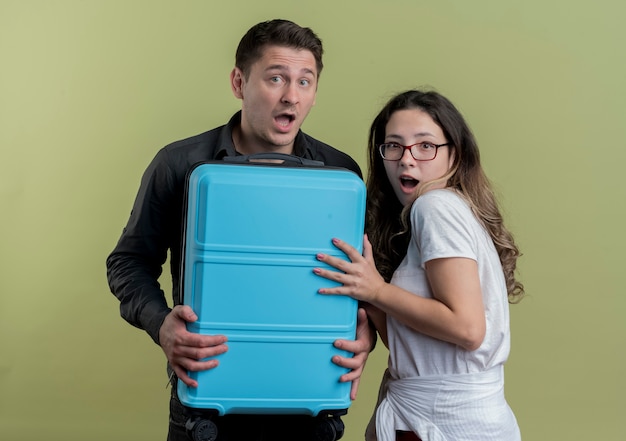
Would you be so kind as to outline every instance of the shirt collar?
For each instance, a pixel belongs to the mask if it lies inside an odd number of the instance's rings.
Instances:
[[[220,160],[227,156],[236,156],[241,155],[235,149],[235,148],[232,138],[233,129],[241,123],[241,111],[237,111],[231,118],[227,124],[223,127],[219,136],[218,147],[215,154],[215,159]],[[310,159],[314,159],[314,147],[308,141],[303,132],[299,129],[294,142],[294,154],[297,156]]]

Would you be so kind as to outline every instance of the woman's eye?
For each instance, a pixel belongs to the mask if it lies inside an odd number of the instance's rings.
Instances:
[[[429,143],[425,142],[420,144],[420,147],[425,150],[435,149],[436,148],[434,144]]]

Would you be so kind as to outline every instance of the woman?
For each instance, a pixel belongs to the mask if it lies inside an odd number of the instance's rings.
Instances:
[[[350,262],[318,253],[318,260],[338,270],[315,268],[316,274],[339,283],[337,287],[320,289],[320,294],[346,295],[368,304],[368,312],[389,352],[389,364],[376,413],[376,436],[368,429],[368,439],[383,441],[418,439],[425,441],[455,440],[520,440],[517,421],[503,395],[503,366],[509,354],[510,340],[508,302],[518,302],[524,294],[523,286],[514,277],[519,252],[511,235],[505,227],[490,185],[481,167],[477,144],[463,117],[450,101],[436,92],[411,90],[393,97],[374,120],[369,135],[368,231],[362,256],[351,246],[335,238],[332,242],[349,257]]]

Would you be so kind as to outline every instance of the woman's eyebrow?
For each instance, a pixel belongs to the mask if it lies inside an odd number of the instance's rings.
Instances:
[[[412,135],[414,137],[434,137],[435,135],[429,132],[419,132]],[[386,135],[385,138],[402,139],[404,138],[402,136],[397,134],[392,133]]]

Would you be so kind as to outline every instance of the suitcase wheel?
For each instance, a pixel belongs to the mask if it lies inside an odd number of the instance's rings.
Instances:
[[[313,430],[313,434],[312,441],[334,441],[338,440],[343,436],[345,425],[339,417],[333,417],[331,418],[318,418],[315,422],[315,426]]]
[[[217,438],[218,431],[217,427],[213,421],[200,417],[190,418],[185,425],[186,431],[189,437],[194,441],[215,441]]]

